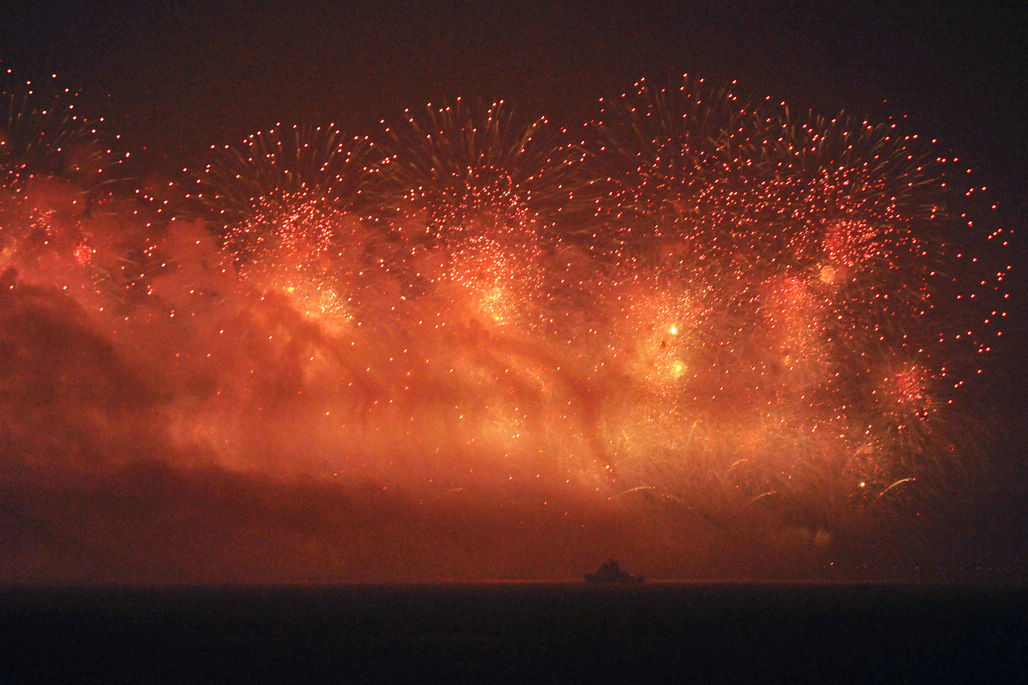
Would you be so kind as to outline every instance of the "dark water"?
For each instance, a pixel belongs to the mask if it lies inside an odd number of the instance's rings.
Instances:
[[[116,588],[7,589],[0,592],[0,682],[67,682],[124,683],[167,682],[746,682],[1023,682],[1028,682],[1028,594],[1024,587],[976,586],[649,583],[641,586],[599,587],[571,583],[233,588]]]

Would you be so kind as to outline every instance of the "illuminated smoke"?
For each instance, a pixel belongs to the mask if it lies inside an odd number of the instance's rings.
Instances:
[[[750,100],[686,77],[665,89],[641,81],[633,92],[601,103],[601,116],[576,133],[558,129],[541,119],[521,124],[505,105],[432,107],[386,129],[380,144],[324,128],[280,127],[213,152],[179,199],[179,215],[116,194],[101,181],[114,157],[75,117],[31,108],[9,94],[2,157],[0,260],[6,304],[4,341],[52,390],[32,393],[27,376],[8,367],[16,392],[4,401],[7,415],[21,415],[10,462],[111,463],[143,458],[273,478],[306,478],[357,487],[396,488],[422,499],[470,492],[525,512],[555,501],[658,508],[653,527],[693,515],[739,535],[732,522],[764,511],[776,530],[803,528],[819,543],[887,500],[966,466],[962,388],[1001,330],[1004,269],[991,271],[973,250],[1006,235],[972,223],[975,192],[957,163],[897,125],[793,115],[783,104]],[[47,367],[54,335],[76,337],[71,360]]]

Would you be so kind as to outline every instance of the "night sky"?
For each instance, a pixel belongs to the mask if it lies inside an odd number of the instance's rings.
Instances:
[[[908,115],[909,126],[963,159],[998,202],[997,222],[1021,233],[1028,206],[1024,190],[1028,125],[1025,70],[1028,5],[1017,2],[968,3],[750,2],[722,0],[604,7],[599,3],[557,2],[265,3],[261,2],[7,3],[0,11],[0,62],[23,77],[49,78],[78,91],[85,111],[104,114],[143,174],[172,175],[185,166],[201,165],[210,146],[236,143],[248,134],[282,123],[332,123],[353,135],[378,134],[382,124],[401,120],[404,108],[418,109],[429,103],[504,99],[526,118],[541,115],[572,129],[597,116],[597,98],[618,96],[641,77],[656,81],[688,74],[717,82],[738,81],[738,91],[787,101],[793,109],[833,114],[841,110],[876,121]],[[1013,244],[1009,258],[1014,265],[1010,331],[993,364],[991,417],[997,428],[995,471],[973,498],[978,509],[961,519],[963,540],[979,525],[988,529],[1004,560],[1023,558],[1026,485],[1022,451],[1026,337],[1023,272],[1028,266],[1024,244]],[[250,499],[215,472],[204,485],[180,483],[182,492],[221,492],[220,512]],[[130,476],[140,489],[159,482],[158,495],[175,502],[174,476],[144,470]],[[275,500],[274,484],[262,484],[256,498]],[[316,501],[329,496],[312,483],[304,496]],[[126,575],[148,579],[147,570],[128,565]],[[283,578],[300,572],[283,562]],[[214,563],[205,577],[219,577]],[[6,571],[23,579],[30,571]],[[228,530],[235,524],[215,517]]]
[[[1015,194],[1024,175],[1025,11],[1023,3],[831,3],[729,2],[654,3],[647,10],[620,3],[600,11],[590,3],[373,3],[341,8],[338,3],[298,3],[287,9],[280,3],[108,3],[102,8],[81,3],[10,3],[4,10],[1,46],[6,60],[26,74],[57,74],[62,83],[81,91],[87,100],[110,94],[110,113],[132,141],[175,161],[279,122],[333,122],[354,133],[372,132],[379,119],[395,119],[403,109],[458,97],[508,100],[524,112],[572,125],[594,116],[596,99],[621,93],[640,77],[660,79],[689,73],[719,82],[737,79],[747,92],[787,100],[793,107],[876,117],[909,114],[917,126],[962,153],[1004,194]]]

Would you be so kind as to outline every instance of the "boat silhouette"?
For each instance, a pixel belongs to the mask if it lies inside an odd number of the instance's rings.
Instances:
[[[644,581],[643,576],[634,575],[627,572],[622,569],[618,561],[611,559],[600,566],[596,572],[584,574],[584,578],[587,583],[604,584],[619,584],[640,583]]]

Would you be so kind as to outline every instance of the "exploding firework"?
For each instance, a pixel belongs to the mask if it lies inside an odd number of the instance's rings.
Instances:
[[[502,100],[487,107],[471,107],[459,99],[454,105],[428,109],[418,116],[407,111],[404,123],[387,129],[386,158],[382,165],[385,205],[396,209],[392,219],[400,232],[409,238],[414,274],[432,287],[467,302],[467,316],[489,325],[511,323],[516,317],[523,325],[542,326],[547,314],[540,305],[548,299],[546,280],[553,275],[552,253],[561,247],[554,221],[569,198],[575,153],[543,117],[522,125]]]
[[[970,243],[968,221],[946,204],[954,183],[948,163],[915,136],[848,118],[794,117],[783,104],[744,101],[732,91],[685,78],[672,89],[640,83],[634,92],[607,103],[578,146],[563,143],[543,119],[521,127],[500,103],[479,111],[463,104],[429,110],[388,131],[382,162],[373,165],[364,140],[341,145],[339,133],[301,130],[258,135],[204,171],[201,197],[217,210],[222,255],[243,280],[258,284],[262,303],[272,288],[319,326],[316,336],[278,320],[276,335],[296,356],[293,386],[302,395],[315,367],[347,388],[345,399],[324,386],[317,391],[340,436],[363,436],[346,461],[378,473],[380,455],[424,475],[448,460],[469,473],[489,462],[502,476],[538,472],[613,494],[623,491],[654,493],[711,509],[742,506],[767,495],[819,522],[846,503],[872,502],[897,482],[959,451],[947,426],[955,421],[953,402],[967,356],[987,349],[988,328],[966,323],[980,308],[960,305],[987,297],[1002,278],[980,278],[974,292],[963,292],[963,248]],[[359,424],[346,416],[357,407],[367,415]]]
[[[82,188],[99,186],[114,178],[112,174],[121,161],[112,151],[97,126],[103,122],[102,117],[94,124],[76,108],[77,92],[57,88],[55,74],[48,82],[19,81],[10,68],[0,74],[0,164],[3,168],[5,188],[23,184],[34,178],[49,177],[73,180]]]
[[[757,473],[756,492],[823,493],[830,499],[846,499],[838,492],[880,491],[954,449],[949,431],[936,429],[954,420],[950,408],[970,356],[987,351],[998,313],[967,302],[995,298],[1004,275],[969,269],[963,247],[982,237],[953,203],[953,164],[914,136],[897,133],[897,124],[873,125],[843,116],[794,118],[783,104],[745,102],[729,88],[716,89],[687,77],[673,88],[658,88],[641,81],[634,92],[604,104],[588,142],[593,204],[605,259],[626,267],[617,272],[617,282],[638,284],[647,272],[669,285],[626,293],[630,314],[618,339],[629,342],[632,375],[642,388],[661,377],[661,402],[631,402],[636,412],[622,432],[628,436],[645,427],[644,435],[623,440],[621,474],[660,446],[658,459],[634,476],[646,483],[665,483],[673,490],[707,467],[729,474],[742,458]],[[646,303],[657,293],[677,300],[680,311],[696,306],[700,316],[674,315]],[[954,278],[954,272],[977,272],[971,283]],[[667,480],[669,464],[683,475]]]
[[[527,221],[547,223],[568,191],[569,174],[576,156],[573,150],[561,141],[560,134],[544,117],[520,125],[511,109],[501,101],[486,108],[469,106],[460,99],[453,105],[436,108],[429,106],[421,116],[407,112],[404,124],[387,129],[386,160],[382,168],[394,190],[410,203],[405,212],[408,220],[425,213],[429,233],[442,238],[471,229],[465,222],[477,222],[479,228],[506,234],[530,230]]]
[[[360,324],[361,310],[371,311],[383,301],[381,293],[397,244],[373,217],[369,217],[365,194],[376,176],[370,164],[372,147],[368,139],[348,138],[332,126],[327,127],[275,129],[249,136],[240,147],[227,146],[217,150],[217,158],[198,175],[192,198],[197,199],[218,236],[218,255],[207,260],[220,262],[217,271],[237,275],[258,298],[274,294],[288,300],[311,321],[345,328]],[[212,289],[190,287],[203,293]]]
[[[77,93],[56,87],[56,76],[41,83],[18,80],[9,68],[0,77],[0,269],[9,269],[32,281],[57,284],[95,299],[102,289],[121,288],[125,280],[123,259],[133,238],[119,231],[125,203],[115,196],[117,184],[125,175],[119,170],[127,155],[118,155],[112,150],[110,138],[95,124],[78,110]]]
[[[361,197],[369,182],[368,164],[371,145],[367,138],[349,138],[333,126],[303,127],[279,127],[251,135],[239,146],[211,147],[216,156],[197,177],[197,188],[194,194],[217,216],[217,223],[228,226],[247,220],[270,204],[276,204],[298,196],[316,198],[325,205],[344,212],[359,212]]]
[[[162,414],[178,451],[206,455],[231,468],[318,475],[426,492],[530,490],[619,502],[643,500],[726,524],[765,514],[818,532],[919,489],[966,456],[961,390],[1004,315],[994,303],[1007,270],[991,273],[973,257],[980,235],[957,163],[893,123],[875,125],[846,117],[795,116],[781,103],[745,100],[734,91],[687,78],[665,89],[640,82],[634,91],[601,104],[601,116],[574,137],[540,119],[522,125],[502,103],[478,109],[461,103],[408,115],[379,145],[326,128],[280,127],[212,152],[212,162],[195,175],[187,200],[200,208],[192,219],[142,212],[116,241],[68,241],[65,263],[90,266],[91,295],[73,291],[123,354],[152,369],[167,397]],[[51,235],[38,217],[19,214],[11,225],[23,234]],[[3,157],[11,197],[29,172]],[[115,259],[123,276],[97,284],[95,272]],[[40,261],[23,250],[3,257],[19,267]]]

